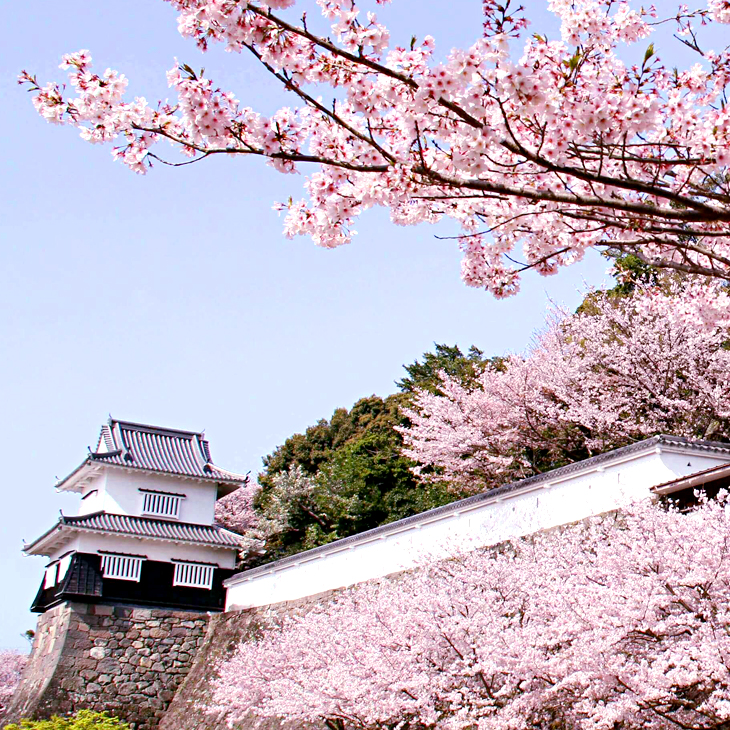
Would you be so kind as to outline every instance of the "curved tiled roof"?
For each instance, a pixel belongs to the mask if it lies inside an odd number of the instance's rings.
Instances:
[[[224,548],[238,548],[240,544],[240,536],[216,525],[204,525],[101,512],[77,516],[61,516],[57,524],[34,542],[26,546],[25,551],[29,551],[57,531],[70,530],[79,530],[146,538],[177,541]]]
[[[208,442],[203,433],[171,429],[111,419],[102,427],[96,451],[90,453],[87,459],[80,467],[58,483],[56,487],[61,487],[83,467],[90,463],[107,464],[179,476],[210,480],[232,484],[243,484],[246,480],[246,476],[226,471],[212,463]]]

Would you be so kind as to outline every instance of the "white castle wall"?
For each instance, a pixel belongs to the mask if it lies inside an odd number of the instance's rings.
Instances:
[[[226,611],[294,600],[412,568],[427,561],[448,557],[464,549],[496,544],[513,537],[525,535],[609,511],[649,496],[651,487],[730,461],[728,454],[698,453],[698,449],[649,445],[646,450],[625,453],[566,475],[533,484],[477,502],[461,503],[389,525],[373,534],[366,533],[358,538],[349,538],[298,556],[234,576],[225,583],[227,590]]]
[[[171,477],[159,474],[149,474],[120,468],[108,467],[90,481],[84,492],[84,497],[81,501],[79,511],[80,515],[101,511],[117,514],[142,516],[143,493],[138,490],[145,489],[186,495],[180,505],[179,521],[197,524],[213,524],[217,489],[213,482],[206,482],[178,477]]]
[[[169,562],[173,560],[187,560],[200,562],[215,563],[222,568],[231,569],[235,567],[236,551],[229,549],[218,549],[210,547],[186,544],[178,544],[167,541],[91,533],[80,533],[76,539],[76,550],[81,553],[95,553],[102,551],[145,555],[149,560]]]

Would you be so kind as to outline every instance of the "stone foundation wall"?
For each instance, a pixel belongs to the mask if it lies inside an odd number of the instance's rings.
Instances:
[[[53,714],[67,714],[83,708],[106,710],[130,723],[135,730],[154,730],[201,648],[210,616],[205,613],[64,603],[40,616],[30,660],[3,723],[16,722],[22,717],[45,718]]]
[[[241,642],[253,638],[263,629],[278,624],[284,617],[307,611],[320,602],[330,601],[337,591],[329,591],[308,598],[260,607],[217,614],[211,617],[206,635],[199,652],[190,670],[160,722],[159,730],[231,730],[319,730],[326,726],[305,726],[300,723],[293,725],[271,721],[262,723],[251,718],[230,726],[225,712],[217,713],[206,713],[202,708],[210,704],[213,684],[218,676],[217,666],[227,660]]]
[[[67,636],[71,613],[62,606],[57,606],[39,617],[36,628],[32,651],[20,682],[2,720],[2,727],[5,723],[15,722],[24,717],[33,717],[40,701],[46,694],[53,679],[53,675],[58,664]]]

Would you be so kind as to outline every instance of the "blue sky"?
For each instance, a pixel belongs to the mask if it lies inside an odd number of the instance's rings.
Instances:
[[[267,113],[288,101],[246,58],[214,51],[205,57],[177,34],[174,11],[159,0],[129,0],[124,4],[42,1],[4,4],[1,12],[6,31],[0,59],[2,173],[0,177],[0,404],[0,455],[4,476],[0,546],[0,583],[7,594],[0,613],[0,647],[25,646],[19,635],[36,623],[27,610],[41,579],[43,559],[22,557],[21,546],[53,525],[60,509],[74,514],[76,498],[54,494],[53,483],[81,462],[109,412],[119,418],[188,429],[207,429],[215,461],[229,470],[257,472],[262,459],[285,438],[365,395],[392,393],[404,365],[439,343],[480,346],[488,355],[523,349],[542,320],[549,299],[574,307],[586,285],[603,282],[606,262],[596,257],[554,278],[529,277],[518,297],[502,302],[460,284],[457,244],[434,238],[456,232],[451,226],[401,228],[390,225],[386,211],[377,211],[362,218],[354,244],[334,251],[318,250],[308,239],[284,240],[272,202],[301,194],[302,177],[282,176],[256,161],[218,159],[176,170],[159,167],[143,178],[112,161],[109,149],[82,143],[74,130],[50,126],[34,113],[29,96],[14,83],[19,70],[26,67],[43,81],[65,77],[57,67],[62,53],[88,47],[100,68],[116,67],[129,77],[131,92],[155,99],[168,96],[164,73],[176,57],[206,72],[250,105]],[[480,0],[433,3],[396,0],[385,15],[402,41],[430,32],[441,49],[467,45],[480,34]],[[545,13],[529,4],[537,28],[545,28]]]

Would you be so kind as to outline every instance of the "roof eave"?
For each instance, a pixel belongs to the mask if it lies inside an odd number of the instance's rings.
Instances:
[[[726,464],[711,468],[698,473],[663,483],[652,488],[652,492],[659,495],[667,495],[682,490],[697,486],[701,486],[725,478],[730,477],[730,464]]]
[[[218,482],[218,488],[217,499],[230,495],[242,486],[244,482],[235,483],[227,482]]]
[[[88,457],[75,469],[65,477],[57,482],[55,486],[56,491],[83,492],[86,480],[100,473],[103,462],[98,462]]]
[[[189,540],[182,538],[167,537],[167,536],[142,535],[108,529],[101,527],[92,527],[84,525],[63,525],[69,529],[80,532],[88,532],[96,534],[102,534],[111,535],[115,537],[127,538],[137,540],[150,540],[181,544],[192,545],[216,549],[239,551],[240,547],[236,545],[225,545],[218,543],[196,540]],[[236,534],[229,531],[225,531],[231,534]]]
[[[23,551],[27,556],[43,555],[50,556],[51,553],[58,549],[59,544],[63,544],[66,540],[60,537],[74,530],[60,521],[38,538],[29,544],[24,546]]]

